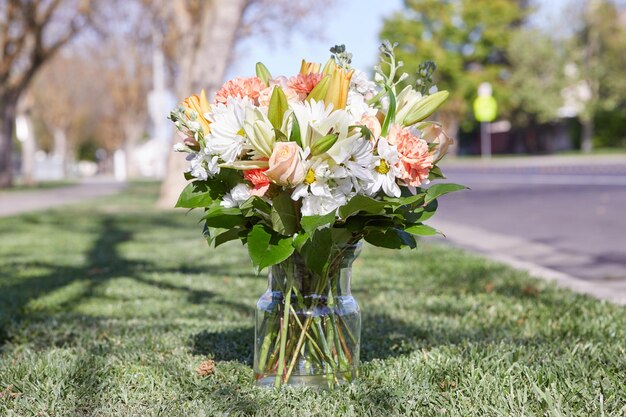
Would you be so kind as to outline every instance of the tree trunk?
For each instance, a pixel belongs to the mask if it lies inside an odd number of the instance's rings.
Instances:
[[[13,135],[17,110],[17,97],[8,96],[0,97],[0,188],[10,188],[13,184]]]
[[[594,123],[593,118],[591,118],[582,121],[582,134],[581,149],[584,153],[588,153],[592,151],[593,146]]]
[[[37,148],[36,138],[33,129],[32,123],[28,112],[26,112],[17,118],[23,118],[23,123],[27,125],[27,130],[24,132],[25,136],[21,138],[20,137],[22,150],[21,155],[21,168],[22,182],[28,186],[34,186],[36,182],[34,171],[35,171],[35,160]]]
[[[136,159],[136,149],[143,132],[144,124],[142,123],[137,123],[127,122],[124,127],[125,138],[123,147],[126,153],[126,163],[127,167],[126,169],[128,178],[136,178],[140,177],[140,172],[137,160]]]
[[[68,142],[67,138],[66,129],[62,128],[53,128],[53,155],[55,159],[59,161],[59,164],[61,168],[63,177],[67,178],[69,172],[68,161]]]
[[[200,91],[204,87],[208,96],[212,95],[220,87],[227,67],[229,63],[244,9],[249,0],[212,1],[203,11],[203,15],[198,26],[191,26],[186,28],[188,33],[182,43],[181,52],[181,68],[177,91],[180,99]],[[168,164],[165,177],[161,187],[160,196],[156,206],[164,208],[173,208],[179,195],[186,183],[183,174],[187,167],[187,163],[184,154],[169,151]]]

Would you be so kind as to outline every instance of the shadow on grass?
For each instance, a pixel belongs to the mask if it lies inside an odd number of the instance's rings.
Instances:
[[[0,276],[10,277],[15,268],[32,267],[40,268],[46,272],[36,276],[0,286],[0,352],[11,335],[11,329],[26,319],[44,318],[53,312],[49,308],[33,312],[28,309],[29,303],[77,281],[85,283],[79,292],[53,307],[54,311],[70,310],[79,301],[95,296],[98,289],[110,280],[123,277],[164,290],[185,291],[188,303],[201,304],[210,302],[222,304],[245,314],[250,314],[252,307],[241,303],[216,298],[216,294],[210,291],[196,289],[186,286],[148,279],[145,275],[153,272],[157,273],[180,272],[188,274],[199,274],[208,272],[201,267],[163,268],[151,262],[133,260],[124,258],[119,251],[119,246],[133,238],[133,232],[122,228],[114,215],[105,215],[99,225],[97,238],[86,254],[86,263],[80,266],[64,266],[52,263],[40,262],[21,263],[17,261],[0,268]],[[211,274],[228,274],[229,265],[211,267]]]
[[[236,361],[252,366],[254,337],[254,330],[251,326],[216,332],[211,332],[205,331],[192,335],[190,339],[190,349],[192,354],[197,355],[208,356],[217,361]]]

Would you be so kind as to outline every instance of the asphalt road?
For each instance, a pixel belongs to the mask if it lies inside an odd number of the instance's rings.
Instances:
[[[476,239],[488,239],[492,236],[511,236],[519,238],[516,245],[490,245],[492,250],[541,265],[599,285],[609,285],[626,292],[626,156],[601,163],[594,162],[569,164],[532,163],[532,161],[516,166],[515,163],[453,165],[443,168],[449,180],[469,186],[471,190],[441,197],[435,224],[445,232],[446,224],[465,225],[488,233],[484,235],[477,233]],[[464,246],[475,246],[467,238]]]

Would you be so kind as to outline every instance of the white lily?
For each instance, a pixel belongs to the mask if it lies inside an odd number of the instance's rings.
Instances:
[[[415,90],[411,86],[407,86],[396,96],[396,114],[395,119],[398,123],[402,124],[404,120],[408,115],[414,107],[423,97],[421,93]]]
[[[259,156],[270,158],[272,153],[275,141],[275,135],[273,127],[266,115],[257,108],[246,108],[246,119],[243,124],[243,128],[248,139],[248,143],[254,152]]]

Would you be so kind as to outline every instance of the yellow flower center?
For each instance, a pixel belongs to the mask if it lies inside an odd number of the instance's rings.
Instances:
[[[239,136],[244,137],[245,135],[245,131],[242,127],[236,134]]]
[[[314,170],[310,168],[307,172],[304,181],[306,184],[310,184],[314,182],[315,180],[315,174]]]
[[[380,163],[375,169],[378,173],[383,174],[383,175],[388,173],[390,169],[390,168],[386,160],[382,159],[381,158]]]

